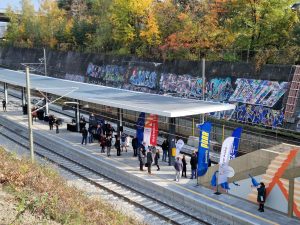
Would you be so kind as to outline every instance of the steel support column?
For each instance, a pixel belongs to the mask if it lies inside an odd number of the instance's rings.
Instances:
[[[293,207],[294,203],[293,205],[294,201],[294,185],[295,183],[294,178],[290,178],[289,181],[289,191],[288,195],[289,193],[288,200],[288,215],[289,217],[293,217]]]
[[[78,104],[76,104],[75,114],[76,122],[76,131],[79,132],[80,132],[80,113],[79,109],[80,109],[79,105],[79,100],[75,100],[77,103],[78,101]]]
[[[26,105],[26,98],[25,89],[23,86],[21,89],[21,93],[22,107]]]
[[[121,135],[121,134],[123,131],[123,109],[118,108],[118,116],[117,129],[117,133],[120,137]]]
[[[8,102],[8,88],[7,83],[4,83],[4,99],[6,102],[7,104]]]
[[[169,134],[168,138],[169,146],[169,165],[173,165],[175,161],[176,151],[176,149],[174,152],[175,144],[175,118],[168,118],[169,128]],[[173,152],[172,150],[173,148]]]

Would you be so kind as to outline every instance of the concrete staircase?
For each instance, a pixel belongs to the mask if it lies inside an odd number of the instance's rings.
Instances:
[[[286,151],[279,154],[272,160],[267,169],[265,174],[262,177],[261,183],[262,182],[264,182],[266,189],[272,181],[273,178],[278,171],[278,170],[282,165],[287,158],[290,152],[291,151]],[[257,202],[257,190],[253,188],[252,192],[248,195],[248,200],[252,201],[253,202]]]
[[[267,169],[266,172],[262,177],[261,183],[263,181],[267,189],[267,192],[269,186],[276,176],[281,176],[280,168],[282,167],[284,163],[288,163],[287,162],[289,155],[290,157],[291,151],[286,151],[281,153],[272,160]],[[294,203],[297,211],[300,211],[300,181],[296,180],[295,179],[294,188]],[[282,192],[283,194],[287,199],[289,187],[289,182],[287,179],[279,178],[279,180],[282,184],[284,190]],[[253,188],[252,192],[248,195],[248,200],[252,201],[253,202],[257,202],[257,192],[256,188]]]

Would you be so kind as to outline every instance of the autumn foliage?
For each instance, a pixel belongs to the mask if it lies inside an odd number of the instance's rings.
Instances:
[[[299,13],[290,9],[290,5],[295,1],[289,0],[220,0],[210,1],[182,0],[178,1],[168,0],[82,0],[42,0],[39,11],[35,12],[30,0],[22,0],[22,11],[19,13],[10,9],[6,10],[11,20],[6,36],[6,42],[26,47],[33,47],[46,46],[54,49],[77,50],[116,54],[134,54],[142,57],[172,59],[198,59],[200,55],[208,56],[209,52],[223,52],[229,50],[235,51],[237,50],[247,52],[248,56],[259,57],[269,62],[278,60],[278,53],[282,51],[289,52],[283,58],[296,58],[299,52],[300,34]]]

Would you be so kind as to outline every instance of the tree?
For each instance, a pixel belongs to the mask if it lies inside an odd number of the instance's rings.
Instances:
[[[110,10],[110,18],[112,26],[112,37],[116,44],[120,52],[127,53],[135,53],[136,49],[142,45],[140,34],[141,31],[147,22],[147,17],[152,4],[152,0],[137,1],[135,0],[113,0]]]
[[[59,9],[56,1],[52,0],[42,0],[40,9],[38,12],[38,24],[40,32],[40,38],[43,45],[51,47],[51,48],[56,47],[59,42],[70,42],[71,29],[72,25],[67,21],[65,10]]]
[[[161,31],[163,32],[162,37],[165,37],[163,43],[160,47],[164,57],[169,58],[199,59],[199,53],[209,49],[213,49],[222,46],[222,39],[218,37],[222,35],[223,30],[220,29],[217,14],[209,10],[208,5],[202,2],[194,3],[192,7],[188,7],[189,5],[184,9],[176,7],[172,1],[168,1],[167,4],[160,6],[157,11],[158,19]]]
[[[228,3],[227,7],[228,13],[225,19],[225,25],[234,35],[234,43],[233,47],[243,49],[248,49],[252,51],[263,49],[274,48],[279,50],[289,45],[291,38],[293,28],[297,20],[297,18],[290,8],[290,5],[295,1],[291,0],[237,0],[232,3]]]
[[[110,15],[109,11],[112,4],[112,0],[94,0],[91,5],[91,8],[89,12],[91,16],[92,23],[94,24],[95,28],[95,32],[92,36],[90,44],[87,48],[92,50],[95,51],[95,50],[99,52],[106,52],[113,51],[114,49],[114,41],[112,38],[112,25],[110,21]]]

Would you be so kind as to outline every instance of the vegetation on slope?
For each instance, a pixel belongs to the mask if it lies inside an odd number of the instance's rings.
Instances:
[[[120,224],[124,225],[129,224],[137,224],[137,222],[121,213],[113,209],[111,205],[105,203],[98,200],[88,198],[84,193],[72,187],[69,187],[63,179],[51,168],[45,166],[41,166],[37,164],[33,164],[26,159],[18,159],[0,147],[0,184],[14,196],[18,202],[18,216],[22,215],[24,212],[29,211],[36,215],[53,220],[62,224],[115,224]]]

